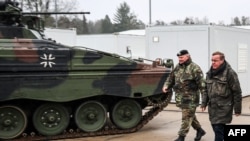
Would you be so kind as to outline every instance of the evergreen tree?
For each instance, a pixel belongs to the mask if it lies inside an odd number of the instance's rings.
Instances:
[[[83,32],[83,21],[82,20],[78,18],[73,18],[75,19],[72,19],[71,23],[71,27],[78,29],[76,30],[77,32],[77,34],[82,34]]]
[[[102,32],[102,21],[104,20],[100,19],[102,20],[97,20],[94,24],[94,29],[92,30],[93,32],[91,33],[97,34]]]
[[[184,24],[194,24],[194,22],[193,18],[190,18],[186,17],[184,21]]]
[[[108,15],[107,16],[106,14],[105,19],[102,20],[102,33],[113,33],[113,25]]]
[[[86,17],[84,15],[83,17],[83,28],[82,33],[85,34],[89,34],[88,26]]]
[[[242,16],[242,25],[247,25],[247,20],[248,18],[244,16]]]
[[[117,7],[117,12],[114,16],[114,31],[116,32],[132,29],[139,29],[140,26],[136,16],[132,13],[130,13],[130,8],[126,2],[123,3],[119,5],[121,6],[118,9]]]
[[[240,19],[237,17],[235,17],[234,20],[234,25],[239,26],[241,25]]]
[[[60,16],[58,22],[58,27],[63,28],[70,28],[70,20],[65,16]]]

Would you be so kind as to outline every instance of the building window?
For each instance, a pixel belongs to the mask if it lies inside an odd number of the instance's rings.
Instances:
[[[238,72],[245,72],[247,71],[248,57],[248,49],[247,44],[239,44],[238,47]]]
[[[157,36],[153,36],[153,42],[159,42],[159,37]]]

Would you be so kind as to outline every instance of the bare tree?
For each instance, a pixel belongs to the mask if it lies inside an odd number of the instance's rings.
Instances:
[[[76,8],[77,1],[73,0],[17,0],[20,4],[21,2],[22,9],[27,12],[69,12]],[[58,27],[58,21],[59,19],[65,21],[63,20],[69,21],[69,19],[66,19],[70,17],[69,15],[61,17],[57,17],[57,14],[53,14],[55,15],[41,15],[41,17],[43,17],[45,21],[45,25],[47,26],[54,27]],[[62,23],[61,25],[63,25]]]
[[[20,2],[23,10],[24,9],[25,11],[34,12],[59,12],[64,11],[62,12],[67,12],[71,11],[76,8],[77,2],[78,1],[72,0],[16,0]]]

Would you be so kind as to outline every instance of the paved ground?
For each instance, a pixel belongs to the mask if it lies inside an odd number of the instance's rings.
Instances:
[[[116,135],[102,136],[95,137],[81,138],[62,140],[65,141],[172,141],[177,138],[177,133],[181,123],[181,115],[180,110],[176,107],[174,103],[173,103],[171,104],[170,104],[165,108],[163,112],[159,113],[157,117],[156,117],[152,120],[140,130],[137,132],[129,134]],[[201,122],[202,126],[206,131],[207,132],[205,136],[200,140],[202,141],[212,141],[214,137],[213,131],[212,131],[208,117],[207,111],[202,113],[198,107],[197,112],[197,117],[200,122]],[[238,117],[233,117],[232,125],[233,124],[250,124],[250,96],[248,97],[243,98],[243,106],[242,115]],[[193,141],[196,134],[196,131],[192,129],[191,128],[185,140],[186,141]]]

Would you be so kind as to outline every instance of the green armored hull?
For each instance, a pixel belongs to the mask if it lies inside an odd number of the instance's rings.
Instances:
[[[147,63],[142,59],[138,61],[127,58],[121,56],[84,47],[74,47],[62,45],[50,40],[45,39],[41,31],[39,19],[31,16],[24,17],[16,6],[15,2],[7,1],[0,1],[0,8],[3,12],[0,15],[1,20],[0,29],[0,139],[10,139],[33,140],[53,139],[78,137],[124,133],[133,132],[140,128],[149,120],[166,106],[172,93],[163,94],[161,90],[164,82],[171,70],[172,63],[171,59],[164,63],[160,60]],[[148,106],[153,106],[151,112],[145,116],[143,114],[143,109]],[[28,22],[32,29],[25,26]],[[26,23],[20,23],[20,17]]]
[[[164,67],[157,66],[153,67],[152,64],[146,64],[141,62],[137,62],[120,56],[93,50],[81,47],[69,47],[41,40],[13,39],[8,40],[4,39],[0,44],[0,66],[1,75],[1,93],[0,98],[4,100],[25,99],[31,99],[49,101],[66,102],[88,97],[104,95],[128,97],[133,98],[139,97],[140,98],[161,93],[161,87],[167,75],[168,70]]]

